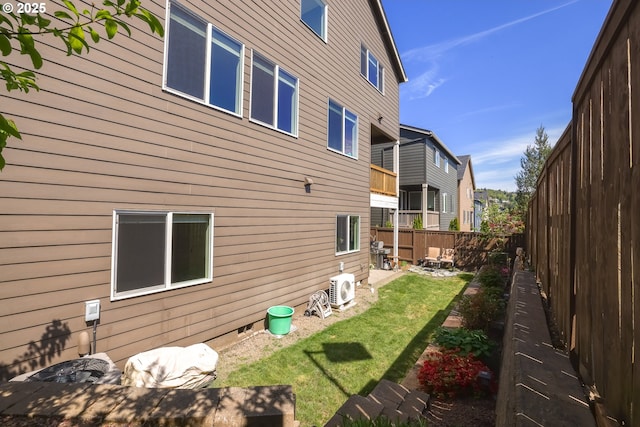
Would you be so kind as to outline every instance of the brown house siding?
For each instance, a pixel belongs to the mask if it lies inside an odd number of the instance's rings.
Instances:
[[[243,113],[242,119],[162,90],[163,41],[148,35],[142,23],[132,22],[133,38],[118,35],[113,43],[103,39],[86,57],[68,57],[54,41],[42,39],[41,52],[47,62],[39,75],[40,92],[3,94],[2,112],[17,122],[24,141],[12,141],[4,153],[8,164],[0,176],[0,374],[6,376],[55,361],[76,357],[77,335],[91,329],[84,321],[84,300],[101,299],[102,310],[97,333],[97,350],[107,352],[121,367],[130,355],[159,346],[191,344],[197,342],[221,342],[249,324],[262,321],[269,306],[279,304],[301,306],[315,290],[326,289],[340,262],[361,281],[368,278],[370,125],[375,124],[392,139],[398,136],[398,83],[402,78],[396,74],[368,1],[330,2],[328,43],[324,43],[299,20],[299,0],[275,3],[239,1],[206,3],[199,1],[181,3],[245,45]],[[110,302],[113,209],[214,212],[213,282]],[[299,79],[299,134],[298,139],[249,121],[250,76],[252,48]],[[327,151],[327,102],[330,97],[358,115],[358,160]],[[360,252],[335,256],[335,225],[337,213],[361,215]],[[386,69],[384,97],[360,75],[360,46],[364,42]],[[146,4],[156,15],[164,19],[165,2]],[[309,194],[302,185],[305,175],[315,181]],[[14,54],[10,61],[22,61]]]

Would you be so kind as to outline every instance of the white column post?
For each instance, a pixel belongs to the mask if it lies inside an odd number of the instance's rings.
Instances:
[[[393,218],[393,256],[396,262],[396,268],[400,267],[399,266],[398,249],[398,241],[399,237],[398,232],[399,215],[398,212],[399,208],[398,204],[399,198],[399,181],[400,177],[399,174],[399,141],[397,140],[394,145],[393,150],[393,172],[396,173],[396,182],[395,187],[396,195],[396,207],[394,211]]]

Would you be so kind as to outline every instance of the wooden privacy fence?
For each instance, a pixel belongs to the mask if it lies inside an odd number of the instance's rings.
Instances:
[[[596,415],[601,425],[640,425],[640,369],[635,369],[635,343],[640,341],[635,314],[640,315],[640,293],[635,286],[638,282],[640,261],[640,138],[640,3],[635,0],[615,0],[573,95],[573,115],[571,123],[556,145],[539,178],[536,191],[529,205],[527,237],[531,260],[543,289],[549,297],[556,324],[569,349],[576,368],[584,381],[600,397],[595,403]]]
[[[488,237],[479,233],[469,232],[439,231],[407,229],[399,229],[398,234],[398,256],[400,262],[404,261],[415,264],[427,254],[429,247],[448,248],[455,249],[456,267],[465,270],[474,270],[486,263],[490,252],[498,250],[507,252],[513,260],[517,247],[525,247],[524,234],[518,234]],[[371,232],[372,238],[377,241],[383,241],[386,248],[393,248],[393,228],[372,227]]]

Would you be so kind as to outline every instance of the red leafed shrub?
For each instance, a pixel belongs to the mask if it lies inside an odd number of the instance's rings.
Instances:
[[[495,386],[492,373],[488,367],[471,354],[464,356],[459,354],[459,349],[448,349],[438,353],[432,354],[424,363],[418,374],[418,379],[421,385],[426,392],[441,398],[453,398],[462,396],[487,394],[494,390]],[[482,383],[478,376],[483,371],[490,374],[492,379],[488,385]]]

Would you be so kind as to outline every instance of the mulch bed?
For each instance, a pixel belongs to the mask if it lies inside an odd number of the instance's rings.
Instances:
[[[494,396],[477,398],[471,397],[459,398],[451,400],[444,400],[436,398],[431,399],[431,406],[430,411],[426,415],[429,427],[495,427],[495,408],[496,404]]]

